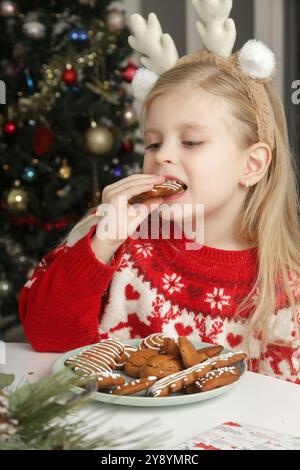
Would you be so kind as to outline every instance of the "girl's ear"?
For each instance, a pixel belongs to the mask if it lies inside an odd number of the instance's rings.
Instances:
[[[272,158],[272,152],[270,148],[267,144],[259,142],[251,147],[249,149],[246,153],[245,158],[244,170],[241,176],[241,183],[245,184],[248,179],[249,185],[252,186],[258,183],[263,177],[267,171],[271,162]]]

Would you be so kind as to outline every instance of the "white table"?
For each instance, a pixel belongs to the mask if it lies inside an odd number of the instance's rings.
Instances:
[[[94,402],[86,406],[86,411],[101,415],[105,411],[110,411],[111,416],[102,428],[107,431],[113,428],[129,430],[155,418],[159,424],[150,432],[161,432],[170,430],[169,436],[159,448],[171,449],[189,438],[193,438],[201,432],[227,421],[238,421],[263,427],[272,430],[276,430],[300,437],[300,386],[281,380],[249,372],[246,372],[234,389],[227,393],[211,400],[183,406],[156,407],[152,408],[140,407],[128,407],[116,405],[111,405]],[[15,374],[15,385],[27,378],[31,382],[50,375],[52,364],[60,354],[52,353],[36,353],[27,343],[6,343],[6,365],[0,367],[3,372]],[[118,449],[132,449],[132,446],[122,447]]]

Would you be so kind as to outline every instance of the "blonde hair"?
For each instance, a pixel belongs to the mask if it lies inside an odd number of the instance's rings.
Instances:
[[[300,207],[297,191],[296,162],[290,149],[286,117],[281,99],[275,86],[270,82],[264,85],[269,97],[274,115],[275,148],[272,152],[272,160],[265,175],[256,185],[249,188],[242,210],[240,232],[240,238],[258,247],[258,274],[251,292],[241,302],[235,314],[236,318],[246,309],[254,313],[246,320],[248,328],[247,338],[248,353],[252,356],[251,336],[254,334],[256,338],[260,338],[260,353],[266,345],[270,320],[276,310],[277,300],[282,293],[286,294],[289,304],[296,319],[296,297],[292,291],[289,275],[300,275],[300,227],[299,223]],[[202,89],[224,100],[230,109],[230,116],[238,120],[241,125],[239,132],[233,130],[237,126],[228,126],[230,132],[235,132],[234,137],[241,148],[246,148],[258,142],[258,130],[255,111],[243,89],[243,84],[221,71],[211,64],[184,63],[176,66],[161,75],[143,103],[140,113],[140,126],[143,135],[148,111],[154,98],[184,86],[190,89]],[[71,243],[78,235],[88,231],[98,217],[88,215],[81,220],[70,233],[66,240]]]

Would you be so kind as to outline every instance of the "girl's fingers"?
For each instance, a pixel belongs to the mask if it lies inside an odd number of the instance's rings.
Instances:
[[[143,183],[145,181],[153,181],[151,180],[158,181],[164,181],[165,178],[158,179],[158,177],[154,175],[150,175],[138,174],[136,175],[131,175],[118,181],[117,182],[107,186],[103,191],[104,192],[106,188],[110,191],[120,187],[121,186],[125,184],[135,183],[139,182]]]

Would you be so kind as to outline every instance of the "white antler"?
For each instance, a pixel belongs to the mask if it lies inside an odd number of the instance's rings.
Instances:
[[[228,57],[231,55],[236,39],[236,28],[233,19],[229,18],[229,15],[232,8],[232,0],[193,0],[193,5],[201,19],[196,24],[199,35],[204,45],[207,50],[221,56]]]
[[[168,33],[163,34],[161,26],[157,17],[154,13],[150,13],[148,17],[148,23],[140,14],[132,14],[130,18],[130,24],[133,35],[129,36],[128,39],[129,45],[135,50],[143,55],[140,59],[143,66],[159,75],[172,68],[176,63],[178,59],[178,53],[174,41]]]

